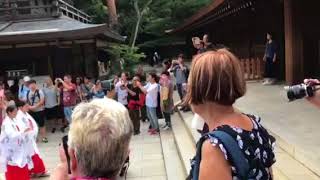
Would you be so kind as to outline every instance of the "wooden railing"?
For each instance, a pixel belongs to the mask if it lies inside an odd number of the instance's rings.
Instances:
[[[75,19],[84,23],[91,23],[92,21],[92,17],[87,14],[71,5],[66,2],[62,0],[58,0],[58,5],[60,12],[64,15],[69,17],[73,19]]]
[[[33,0],[35,1],[27,0],[0,0],[0,21],[9,21],[29,19],[42,18],[57,17],[63,15],[67,16],[78,21],[85,23],[91,23],[92,19],[89,15],[78,9],[74,7],[68,3],[62,0]]]
[[[264,63],[262,59],[260,58],[250,58],[252,59],[246,58],[248,59],[240,59],[241,66],[245,74],[245,79],[248,80],[256,80],[261,79],[263,78],[264,68]]]

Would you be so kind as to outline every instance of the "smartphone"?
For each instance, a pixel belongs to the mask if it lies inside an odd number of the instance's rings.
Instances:
[[[65,154],[67,159],[68,169],[68,174],[71,174],[70,163],[70,157],[68,151],[68,135],[66,135],[62,137],[62,143]]]

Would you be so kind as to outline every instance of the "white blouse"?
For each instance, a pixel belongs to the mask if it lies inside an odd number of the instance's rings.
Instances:
[[[17,118],[12,119],[8,116],[7,115],[3,122],[1,127],[0,142],[0,171],[6,171],[6,165],[17,166],[21,168],[22,168],[28,165],[29,169],[33,168],[33,166],[31,156],[31,152],[33,151],[32,142],[29,138],[30,135],[29,132],[24,132],[25,130],[18,122]]]

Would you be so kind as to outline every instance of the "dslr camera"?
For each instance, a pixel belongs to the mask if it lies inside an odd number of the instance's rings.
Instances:
[[[284,88],[287,92],[287,96],[289,100],[289,101],[293,101],[299,99],[301,99],[307,97],[313,97],[315,93],[318,89],[316,87],[317,84],[310,84],[310,85],[302,83],[302,84],[295,85],[291,86],[287,86]]]

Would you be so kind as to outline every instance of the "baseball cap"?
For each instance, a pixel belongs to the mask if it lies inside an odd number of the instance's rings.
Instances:
[[[31,80],[32,79],[28,76],[25,76],[23,79],[24,82],[27,82]]]

